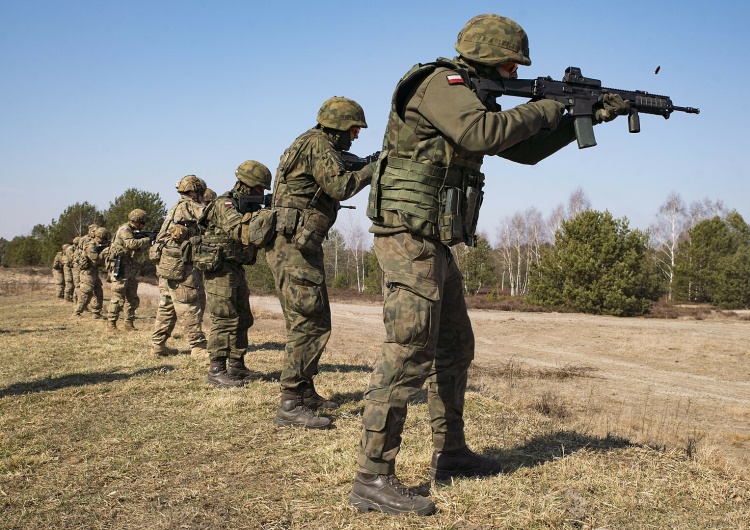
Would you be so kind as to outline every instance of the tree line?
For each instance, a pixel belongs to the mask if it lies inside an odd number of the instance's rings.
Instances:
[[[708,303],[724,308],[750,308],[750,228],[737,211],[728,211],[721,202],[706,200],[686,205],[678,194],[672,193],[661,206],[648,230],[630,230],[627,218],[616,219],[607,211],[595,211],[581,188],[571,193],[567,206],[558,205],[546,219],[535,207],[500,220],[493,248],[486,234],[479,234],[475,247],[460,245],[453,248],[454,258],[463,275],[467,295],[484,295],[492,298],[517,297],[535,306],[592,313],[628,316],[646,313],[653,302],[661,298],[671,303]],[[48,225],[36,225],[29,236],[19,236],[10,241],[0,239],[0,263],[5,266],[48,265],[63,244],[86,232],[89,224],[96,222],[114,232],[134,207],[144,209],[149,215],[149,229],[157,229],[167,210],[159,195],[130,188],[102,211],[85,202],[70,206]],[[366,229],[350,218],[341,220],[331,231],[324,245],[326,276],[329,287],[379,295],[382,288],[381,272]],[[255,265],[247,268],[248,283],[254,291],[274,292],[273,278],[261,250]],[[153,274],[153,267],[145,260],[140,264],[142,274]]]

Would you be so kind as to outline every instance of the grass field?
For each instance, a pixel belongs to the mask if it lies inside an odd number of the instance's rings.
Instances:
[[[504,473],[489,479],[465,479],[446,486],[430,485],[426,478],[432,449],[424,394],[411,404],[397,470],[403,482],[429,492],[439,509],[437,515],[421,518],[359,513],[345,502],[354,473],[364,391],[374,359],[371,355],[339,349],[324,355],[317,390],[344,403],[334,415],[336,429],[321,432],[274,428],[283,341],[276,315],[259,314],[250,336],[249,367],[264,371],[265,380],[236,390],[217,390],[205,383],[206,360],[183,355],[160,359],[148,353],[154,306],[139,309],[138,332],[109,336],[101,322],[71,319],[71,305],[55,299],[47,288],[31,285],[8,288],[0,296],[0,529],[372,529],[470,529],[501,528],[538,529],[750,528],[750,479],[698,443],[645,445],[621,437],[594,435],[583,430],[566,414],[556,414],[554,402],[516,409],[497,399],[489,373],[467,393],[467,437],[474,450],[502,460]],[[187,352],[187,343],[181,337],[175,344]],[[550,374],[539,372],[525,377],[548,378]],[[570,377],[583,376],[570,366]]]

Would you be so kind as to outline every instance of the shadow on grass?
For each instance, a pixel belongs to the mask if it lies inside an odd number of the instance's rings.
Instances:
[[[50,327],[52,328],[38,329],[0,329],[0,334],[18,334],[41,333],[64,331],[68,328],[64,327]]]
[[[265,341],[267,342],[250,344],[247,348],[246,351],[247,354],[251,354],[256,351],[265,350],[278,350],[285,351],[285,343],[277,341]]]
[[[511,474],[523,468],[530,468],[549,462],[559,460],[583,449],[598,452],[605,452],[632,447],[643,447],[624,438],[608,436],[603,438],[580,434],[572,431],[561,431],[554,433],[533,438],[523,445],[512,448],[488,448],[482,455],[499,461],[501,466],[500,474]],[[409,489],[415,493],[422,495],[429,495],[432,483],[427,481]],[[449,485],[453,481],[449,479],[444,481],[437,481],[434,485],[439,486]]]
[[[0,398],[15,395],[20,395],[37,392],[60,390],[64,388],[98,384],[124,380],[134,377],[156,373],[164,373],[174,370],[174,367],[166,365],[158,367],[146,368],[130,373],[108,372],[77,373],[56,377],[50,377],[34,381],[13,384],[4,389],[0,389]]]

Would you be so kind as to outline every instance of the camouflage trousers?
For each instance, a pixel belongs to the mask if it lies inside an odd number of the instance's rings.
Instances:
[[[77,266],[73,266],[71,269],[73,281],[73,298],[76,302],[78,299],[78,292],[80,280],[80,271]]]
[[[186,329],[188,342],[191,347],[204,345],[207,341],[202,329],[203,307],[200,302],[199,289],[203,283],[201,275],[197,270],[193,270],[187,278],[181,282],[159,278],[160,301],[157,311],[154,329],[152,336],[152,344],[157,345],[164,344],[171,335],[178,320],[182,322]]]
[[[64,298],[65,284],[65,280],[64,275],[62,270],[52,269],[53,278],[55,285],[55,293],[58,298]]]
[[[314,377],[318,372],[318,363],[330,337],[331,329],[331,315],[325,279],[322,247],[313,254],[303,253],[296,249],[285,234],[278,233],[266,249],[267,261],[274,277],[277,292],[285,319],[287,339],[281,377],[281,390],[293,393],[299,393],[312,386]]]
[[[72,268],[64,265],[63,272],[65,285],[64,290],[64,297],[66,301],[73,301],[74,291],[74,285]]]
[[[474,355],[474,336],[464,299],[462,276],[455,263],[449,248],[437,242],[406,233],[375,237],[374,250],[383,271],[386,290],[383,311],[386,336],[380,359],[373,372],[366,392],[362,434],[358,457],[358,469],[366,473],[389,474],[395,472],[395,460],[400,447],[408,400],[417,394],[426,381],[433,446],[438,451],[459,449],[465,446],[463,412],[468,370]]]
[[[94,315],[101,315],[103,300],[103,289],[102,282],[99,276],[98,269],[93,268],[80,271],[79,278],[78,303],[74,314],[81,314],[85,310],[87,305],[91,302],[91,310]]]
[[[247,285],[244,268],[240,263],[225,261],[217,272],[204,272],[204,283],[206,295],[206,308],[209,314],[211,326],[208,334],[207,349],[211,360],[223,358],[242,359],[245,354],[248,343],[248,331],[252,326],[254,322],[249,300],[249,289]]]
[[[129,274],[125,278],[118,280],[112,278],[111,287],[112,294],[111,295],[108,313],[108,320],[113,323],[117,322],[121,310],[125,310],[125,320],[132,322],[135,320],[135,312],[140,304],[140,300],[137,294],[138,285],[138,281],[135,274]]]

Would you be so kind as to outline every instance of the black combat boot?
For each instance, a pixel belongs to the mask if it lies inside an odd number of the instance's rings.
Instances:
[[[348,499],[349,503],[364,513],[371,510],[396,515],[414,513],[418,515],[432,515],[435,511],[435,505],[430,499],[411,492],[403,485],[395,475],[369,474],[358,472],[355,477],[353,487]]]
[[[303,405],[303,398],[301,394],[291,394],[283,391],[280,402],[274,422],[276,426],[293,426],[304,427],[310,429],[326,429],[330,427],[332,423],[330,419],[318,416],[309,409]]]
[[[472,451],[467,447],[452,451],[434,451],[429,472],[430,477],[438,481],[459,477],[490,476],[500,473],[501,469],[500,461],[478,455]]]
[[[241,381],[255,381],[262,378],[263,374],[260,372],[248,369],[244,363],[244,359],[231,359],[230,357],[226,371],[228,376],[233,379]]]
[[[241,387],[244,385],[243,381],[230,377],[227,373],[225,357],[210,360],[210,366],[207,378],[207,382],[220,388],[232,388]]]
[[[303,405],[313,411],[320,410],[334,410],[338,408],[339,404],[333,401],[320,396],[316,391],[313,385],[305,389],[302,395],[303,399]]]

